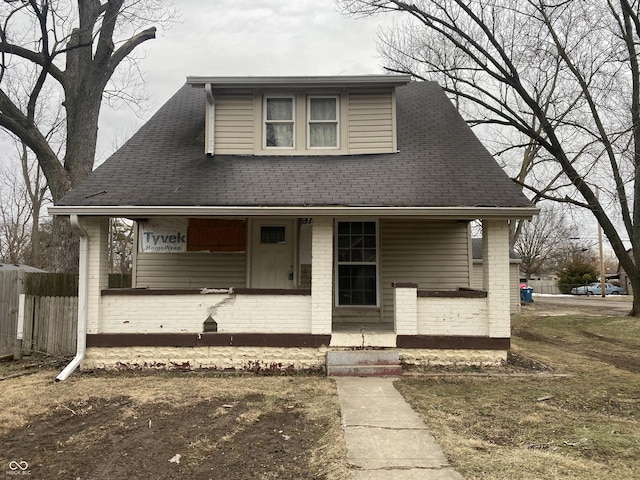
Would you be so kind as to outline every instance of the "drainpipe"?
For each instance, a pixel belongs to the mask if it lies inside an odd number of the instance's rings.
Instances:
[[[85,229],[81,226],[77,215],[71,215],[70,220],[71,226],[78,234],[80,238],[79,266],[78,306],[77,345],[77,352],[74,358],[55,379],[56,382],[65,380],[80,364],[84,358],[86,350],[86,330],[88,311],[88,246],[89,238]]]

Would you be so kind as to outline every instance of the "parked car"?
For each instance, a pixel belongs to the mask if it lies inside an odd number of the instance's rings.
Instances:
[[[571,289],[571,294],[578,295],[602,295],[601,282],[595,282],[588,285],[581,286],[577,287]],[[617,295],[625,293],[624,289],[609,283],[605,283],[605,295]]]

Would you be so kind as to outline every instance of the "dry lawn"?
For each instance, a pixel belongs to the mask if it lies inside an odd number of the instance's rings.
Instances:
[[[541,316],[534,314],[514,319],[512,345],[519,363],[540,367],[540,361],[552,370],[528,376],[487,375],[402,378],[395,385],[416,409],[430,428],[456,468],[468,479],[588,479],[605,478],[609,480],[640,478],[640,320],[627,317],[592,316]],[[506,372],[522,370],[509,366]],[[551,372],[570,376],[551,376]]]
[[[29,375],[0,380],[0,476],[10,475],[9,462],[26,462],[32,479],[258,479],[315,479],[340,480],[348,477],[345,448],[340,425],[340,412],[334,383],[326,378],[314,376],[302,377],[223,376],[204,373],[122,373],[74,374],[65,382],[53,383],[58,370],[50,367]],[[11,363],[1,363],[0,379],[22,372],[22,366]]]
[[[0,477],[12,478],[9,463],[27,461],[31,479],[254,479],[341,480],[350,478],[334,381],[318,376],[263,376],[181,372],[73,374],[66,382],[52,382],[62,366],[24,369],[25,363],[0,363]],[[640,479],[640,321],[626,317],[595,315],[548,316],[531,308],[529,314],[513,320],[513,363],[504,369],[478,372],[439,371],[427,376],[405,376],[395,384],[424,419],[455,466],[467,479]]]

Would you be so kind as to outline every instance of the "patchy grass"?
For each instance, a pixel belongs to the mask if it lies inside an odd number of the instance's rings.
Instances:
[[[183,479],[314,479],[341,480],[349,477],[345,447],[340,424],[340,412],[334,382],[322,377],[224,376],[207,373],[174,373],[170,372],[75,374],[63,383],[52,382],[59,370],[44,366],[36,373],[17,377],[21,369],[14,363],[2,363],[0,367],[0,378],[11,377],[0,382],[0,474],[4,474],[10,462],[27,462],[33,479],[72,478]]]
[[[573,315],[549,317],[524,316],[513,319],[513,355],[521,362],[547,366],[557,373],[570,375],[556,377],[543,373],[525,377],[501,376],[452,376],[404,378],[395,385],[416,409],[430,428],[458,471],[468,479],[581,479],[594,478],[621,479],[640,478],[640,320],[626,317],[588,316]]]

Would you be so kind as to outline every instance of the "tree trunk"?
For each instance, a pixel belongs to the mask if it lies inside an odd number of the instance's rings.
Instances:
[[[33,205],[32,221],[31,232],[31,261],[34,266],[40,267],[41,259],[40,250],[41,252],[40,243],[39,216],[40,216],[40,205],[34,202]]]
[[[65,217],[56,216],[53,220],[52,236],[56,239],[53,246],[53,260],[54,270],[57,272],[74,273],[78,273],[79,269],[79,238],[71,226],[69,218]]]

